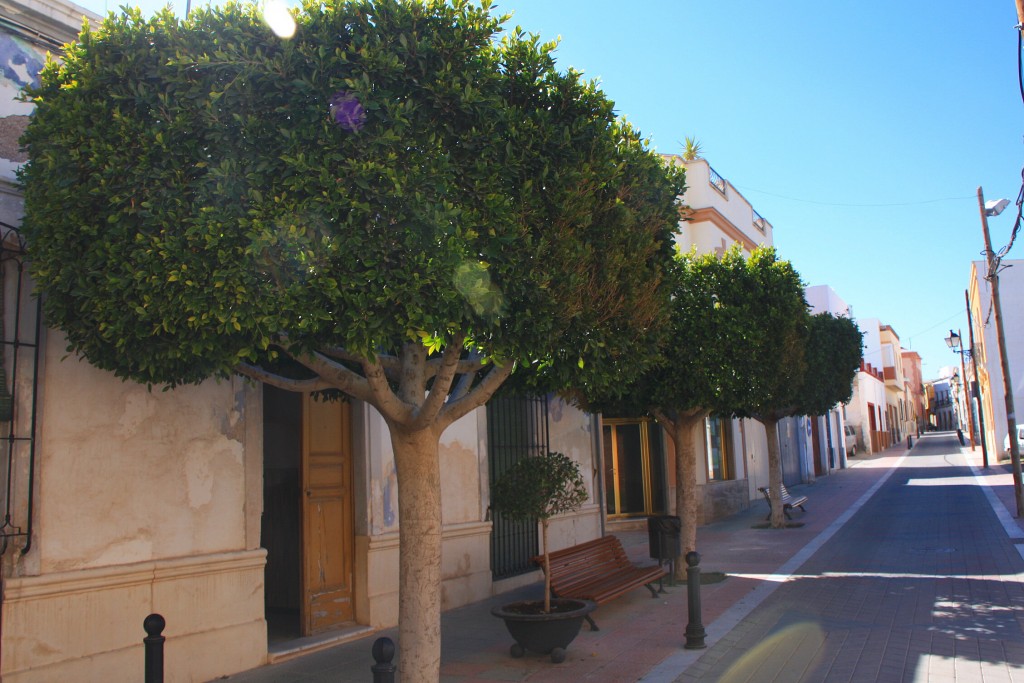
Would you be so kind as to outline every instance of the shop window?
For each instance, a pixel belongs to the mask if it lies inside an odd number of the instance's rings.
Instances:
[[[708,481],[720,481],[729,480],[734,478],[731,465],[732,441],[731,419],[716,417],[710,417],[705,420],[705,433]]]

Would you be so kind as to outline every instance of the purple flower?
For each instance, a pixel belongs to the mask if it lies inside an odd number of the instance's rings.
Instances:
[[[355,94],[343,90],[330,97],[330,110],[332,119],[342,128],[351,132],[356,132],[361,129],[366,120],[366,111],[358,100]]]

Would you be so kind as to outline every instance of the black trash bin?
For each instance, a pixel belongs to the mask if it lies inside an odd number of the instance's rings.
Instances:
[[[681,520],[679,516],[659,515],[648,517],[649,548],[650,558],[662,561],[670,561],[679,556],[681,543]]]
[[[679,516],[663,515],[648,517],[649,551],[649,557],[659,560],[659,565],[668,562],[670,567],[670,585],[674,585],[674,559],[680,555],[681,549],[681,520]],[[664,592],[663,586],[659,580],[660,591]]]

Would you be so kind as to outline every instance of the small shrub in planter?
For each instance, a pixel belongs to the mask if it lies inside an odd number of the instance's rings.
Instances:
[[[561,453],[550,452],[546,455],[534,456],[521,459],[498,480],[492,490],[492,506],[513,519],[524,520],[539,519],[542,531],[542,551],[545,581],[544,600],[544,613],[551,613],[550,592],[550,568],[548,550],[548,525],[551,517],[578,509],[589,497],[577,463]]]
[[[549,519],[554,515],[578,509],[588,497],[582,476],[576,463],[561,453],[550,452],[546,455],[528,457],[519,461],[499,479],[492,490],[492,506],[512,518],[522,520],[539,520],[542,528],[542,549],[544,568],[544,600],[516,603],[493,608],[491,613],[501,618],[516,642],[510,649],[512,656],[521,658],[526,650],[549,654],[554,663],[565,661],[565,649],[578,633],[585,618],[597,606],[590,600],[558,600],[553,604],[551,600],[550,567],[547,536]]]

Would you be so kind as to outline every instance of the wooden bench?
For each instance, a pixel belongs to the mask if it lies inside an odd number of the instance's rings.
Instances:
[[[630,562],[618,538],[608,535],[594,540],[549,553],[551,592],[554,597],[592,600],[599,605],[606,603],[632,589],[644,586],[657,598],[657,592],[650,584],[659,580],[667,574],[667,568],[660,566],[639,566]],[[600,630],[589,614],[586,618],[592,631]],[[543,556],[536,556],[531,561],[543,568]]]
[[[804,505],[808,500],[806,496],[801,496],[797,498],[792,497],[784,485],[781,485],[781,500],[783,507],[783,511],[787,519],[792,519],[788,511],[796,507],[800,507],[801,511],[806,512]],[[764,497],[769,505],[769,513],[766,519],[770,519],[771,515],[771,509],[770,488],[761,486],[758,490],[763,493]]]

